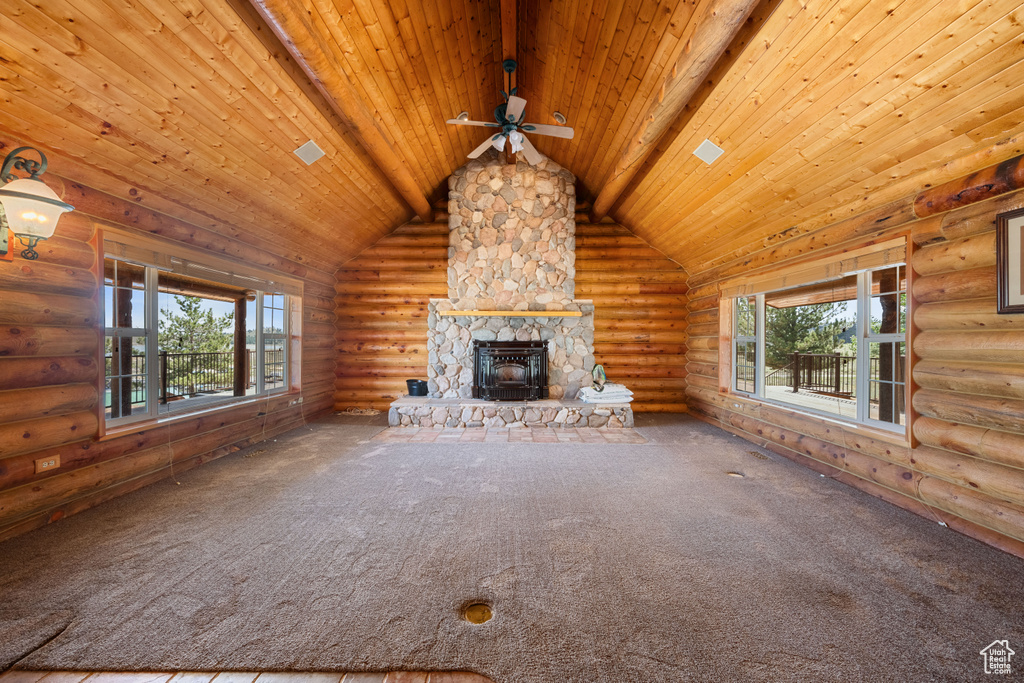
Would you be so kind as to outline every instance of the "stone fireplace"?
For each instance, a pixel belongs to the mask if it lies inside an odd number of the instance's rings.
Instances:
[[[578,390],[589,383],[593,364],[593,302],[575,300],[575,176],[548,159],[534,168],[521,160],[514,166],[505,163],[504,156],[493,152],[455,171],[449,179],[449,234],[448,299],[431,300],[429,313],[428,380],[432,397],[471,398],[473,379],[473,341],[541,341],[549,343],[548,392],[550,398],[574,398]]]
[[[594,307],[592,301],[575,299],[575,176],[547,158],[535,167],[520,160],[513,166],[493,150],[455,171],[449,179],[448,298],[430,300],[428,312],[428,380],[430,399],[408,399],[394,403],[391,424],[482,424],[499,426],[512,423],[577,424],[597,426],[633,424],[630,407],[586,406],[574,400],[579,389],[590,384],[594,362]],[[499,419],[499,410],[473,404],[476,342],[511,342],[544,344],[547,356],[546,391],[550,405],[503,406],[506,419]],[[403,401],[424,402],[407,408]],[[599,409],[597,420],[589,419]]]

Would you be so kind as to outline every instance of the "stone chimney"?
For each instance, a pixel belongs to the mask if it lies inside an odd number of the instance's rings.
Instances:
[[[431,396],[443,398],[470,398],[473,379],[473,341],[548,341],[548,386],[551,399],[575,398],[578,389],[591,383],[594,335],[593,302],[575,300],[575,176],[547,158],[536,167],[520,161],[513,166],[505,163],[504,155],[491,151],[454,172],[449,180],[449,253],[448,276],[449,298],[430,300],[428,320],[428,379]]]
[[[449,222],[450,236],[448,276],[449,298],[458,310],[560,310],[574,299],[575,275],[575,178],[570,172],[547,159],[535,168],[521,162],[515,166],[505,164],[503,159],[491,152],[485,159],[472,161],[452,174],[449,180]]]

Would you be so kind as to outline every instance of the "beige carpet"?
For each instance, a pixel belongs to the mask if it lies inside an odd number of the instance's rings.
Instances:
[[[765,458],[747,443],[701,423],[679,416],[645,420],[638,428],[649,444],[387,443],[369,440],[381,429],[366,418],[333,418],[209,465],[0,545],[0,667],[76,670],[296,670],[302,671],[469,670],[505,683],[565,681],[798,680],[964,680],[984,677],[979,651],[998,637],[1024,653],[1024,562],[776,457]],[[492,603],[495,618],[479,627],[461,620],[459,609],[473,599]]]

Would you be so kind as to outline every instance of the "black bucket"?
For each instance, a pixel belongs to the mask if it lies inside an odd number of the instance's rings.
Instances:
[[[426,381],[415,379],[408,379],[407,382],[408,392],[409,396],[427,396],[428,392],[428,386]]]

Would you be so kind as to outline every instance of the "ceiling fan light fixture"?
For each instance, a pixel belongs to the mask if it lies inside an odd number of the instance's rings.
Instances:
[[[567,120],[565,116],[561,112],[555,111],[552,116],[555,121],[561,125],[565,125]]]
[[[711,164],[716,160],[724,153],[723,149],[719,147],[708,139],[705,139],[696,149],[693,154],[706,163]]]
[[[478,126],[501,130],[497,134],[483,140],[480,145],[466,156],[471,159],[476,159],[491,146],[500,152],[504,150],[506,139],[511,143],[510,149],[512,153],[524,152],[530,163],[537,164],[544,158],[532,145],[522,132],[568,139],[575,137],[573,128],[563,125],[536,124],[524,122],[527,101],[517,95],[518,88],[512,88],[510,81],[506,86],[507,92],[501,92],[504,101],[494,109],[495,123],[469,120],[467,111],[461,112],[456,118],[447,120],[447,124]],[[507,60],[502,64],[507,74],[511,74],[516,68],[515,60]],[[557,122],[564,123],[566,118],[559,112],[555,112]]]

